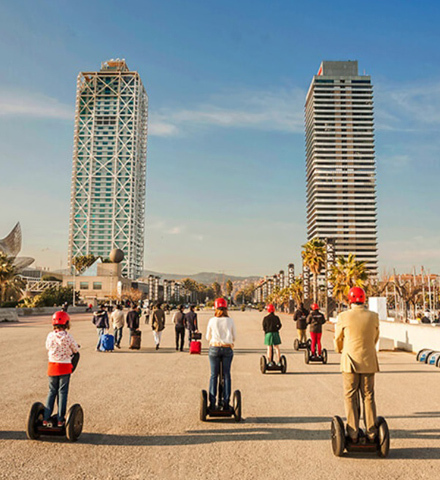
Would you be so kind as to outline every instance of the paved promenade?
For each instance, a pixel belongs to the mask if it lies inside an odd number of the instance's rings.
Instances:
[[[379,356],[382,372],[376,376],[378,412],[387,418],[391,432],[391,451],[388,460],[369,456],[332,457],[329,428],[331,415],[344,415],[339,357],[332,349],[333,327],[327,325],[323,343],[330,349],[329,365],[305,365],[303,352],[294,352],[292,346],[295,330],[291,317],[283,316],[282,346],[288,362],[288,374],[282,375],[277,372],[262,375],[259,370],[259,357],[264,350],[261,326],[262,314],[233,312],[239,335],[232,367],[233,387],[242,391],[244,421],[238,425],[230,419],[205,422],[199,422],[199,391],[208,386],[209,369],[205,340],[201,357],[174,351],[174,327],[168,315],[161,350],[154,350],[151,329],[143,324],[143,347],[141,351],[128,351],[128,332],[124,328],[123,349],[112,353],[95,353],[97,335],[88,315],[74,315],[71,333],[81,345],[81,361],[71,380],[69,404],[80,402],[85,412],[84,431],[77,444],[70,444],[66,440],[46,437],[38,441],[26,440],[25,425],[32,402],[45,400],[47,393],[45,338],[51,328],[49,318],[32,318],[29,324],[0,326],[0,411],[0,479],[11,479],[204,479],[327,479],[437,479],[440,469],[440,370],[416,363],[414,354],[399,352],[381,352]],[[210,314],[202,312],[199,316],[203,332]]]

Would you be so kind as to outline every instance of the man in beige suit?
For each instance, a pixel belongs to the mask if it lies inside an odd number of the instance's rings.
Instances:
[[[359,429],[359,392],[364,402],[366,429],[366,433],[368,441],[374,441],[377,433],[377,428],[375,424],[376,416],[376,408],[374,394],[374,374],[379,371],[379,366],[376,351],[376,344],[379,339],[379,319],[377,313],[368,310],[365,305],[366,296],[364,290],[358,287],[352,287],[349,292],[350,310],[343,312],[338,315],[335,333],[335,351],[341,354],[341,370],[343,377],[343,384],[345,400],[345,408],[347,420],[347,433],[353,442],[357,444]]]

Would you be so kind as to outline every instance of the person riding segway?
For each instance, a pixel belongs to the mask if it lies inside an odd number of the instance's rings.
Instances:
[[[293,348],[297,351],[300,349],[305,349],[309,347],[311,343],[310,339],[307,339],[307,318],[310,312],[305,308],[303,303],[301,302],[297,310],[295,311],[293,319],[296,323],[297,332],[298,338],[294,340]]]
[[[346,432],[341,418],[337,416],[333,417],[331,427],[333,453],[337,456],[341,456],[345,449],[350,452],[360,451],[365,452],[375,452],[382,457],[386,457],[389,451],[390,437],[387,423],[383,417],[376,417],[376,407],[374,393],[374,381],[375,373],[379,371],[379,367],[376,349],[376,344],[379,339],[379,319],[377,313],[368,310],[365,305],[366,297],[364,290],[359,287],[352,287],[349,292],[348,297],[351,306],[350,310],[340,313],[337,320],[335,335],[335,351],[341,354],[341,373],[342,371],[347,422]],[[365,434],[359,427],[362,406],[364,421],[366,427]]]
[[[214,417],[228,417],[233,416],[236,422],[241,421],[241,394],[239,390],[236,390],[233,395],[233,407],[230,406],[231,386],[231,377],[230,372],[233,355],[233,348],[236,336],[236,331],[234,321],[228,316],[227,305],[227,301],[222,298],[215,299],[215,316],[209,320],[207,329],[206,338],[209,342],[209,357],[211,369],[211,374],[209,388],[209,406],[208,403],[208,393],[203,389],[201,393],[200,418],[202,421],[206,421],[207,416]]]
[[[46,346],[49,359],[48,369],[49,383],[49,392],[45,407],[40,401],[33,404],[27,421],[26,434],[29,439],[38,439],[40,435],[67,436],[68,440],[73,442],[77,440],[81,434],[83,426],[83,411],[80,405],[76,404],[71,407],[65,420],[70,377],[79,362],[79,346],[67,331],[70,327],[70,318],[66,311],[59,311],[54,313],[52,319],[53,331],[47,335]],[[52,414],[56,399],[59,408],[56,416]]]
[[[263,355],[260,359],[260,368],[263,375],[267,371],[280,371],[285,374],[287,367],[286,357],[280,353],[280,348],[281,340],[279,332],[282,326],[280,319],[275,313],[275,308],[273,304],[269,304],[266,308],[268,312],[268,315],[264,317],[262,326],[265,333],[265,345],[267,345],[267,358]],[[278,362],[274,363],[274,348],[276,349]]]
[[[314,303],[311,306],[311,311],[307,319],[307,323],[310,327],[311,346],[306,349],[305,356],[305,363],[314,362],[321,362],[326,365],[328,356],[326,349],[322,349],[321,341],[322,333],[322,326],[326,321],[324,315],[319,310],[318,304]]]

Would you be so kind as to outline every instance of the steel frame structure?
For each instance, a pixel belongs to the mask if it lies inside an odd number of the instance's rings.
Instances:
[[[82,72],[78,75],[75,120],[68,259],[70,267],[76,256],[91,254],[107,258],[113,248],[121,249],[125,256],[122,266],[123,275],[136,280],[141,275],[143,266],[145,218],[146,168],[148,113],[148,97],[138,73],[129,70],[124,60],[103,62],[100,72]]]

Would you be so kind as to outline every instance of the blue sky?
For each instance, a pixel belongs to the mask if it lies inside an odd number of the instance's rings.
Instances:
[[[379,260],[381,269],[395,268],[402,272],[421,265],[434,272],[440,272],[439,180],[440,166],[440,65],[438,49],[440,42],[440,1],[371,0],[367,2],[270,0],[212,1],[40,1],[7,0],[0,3],[0,205],[0,238],[19,220],[24,232],[23,254],[35,256],[37,264],[54,268],[66,266],[76,78],[79,71],[99,69],[101,61],[116,57],[125,58],[130,68],[139,71],[149,95],[149,129],[147,171],[146,268],[163,272],[188,273],[215,271],[236,274],[272,274],[293,261],[299,269],[300,249],[305,240],[304,98],[309,85],[322,60],[358,60],[360,71],[372,76],[375,92],[376,144],[378,171]]]

